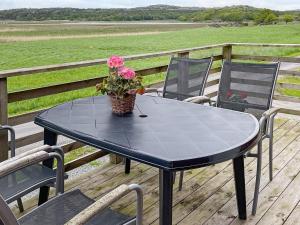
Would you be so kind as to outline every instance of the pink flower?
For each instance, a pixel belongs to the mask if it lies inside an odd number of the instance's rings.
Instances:
[[[118,74],[124,78],[125,79],[130,80],[134,78],[135,77],[135,73],[134,70],[130,69],[131,68],[122,67],[118,72]]]
[[[108,67],[113,68],[118,68],[123,66],[124,64],[124,59],[122,57],[116,56],[112,56],[108,59],[107,63]]]

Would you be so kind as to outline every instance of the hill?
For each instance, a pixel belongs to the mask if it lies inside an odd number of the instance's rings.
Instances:
[[[178,7],[180,6],[162,5],[150,5],[152,6],[126,9],[89,9],[67,8],[18,9],[4,10],[0,10],[0,20],[32,21],[57,20],[84,21],[130,21],[153,20],[169,20],[192,21],[196,22],[209,21],[241,22],[248,21],[257,20],[257,23],[273,22],[278,18],[280,18],[287,14],[291,15],[293,19],[300,19],[300,12],[296,10],[292,11],[274,11],[267,9],[263,9],[246,6],[234,6],[218,8]]]

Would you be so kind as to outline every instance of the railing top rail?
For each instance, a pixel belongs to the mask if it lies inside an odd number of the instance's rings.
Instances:
[[[46,72],[55,71],[74,68],[85,67],[104,64],[106,63],[107,59],[98,59],[94,60],[91,60],[76,62],[67,63],[50,65],[44,66],[39,66],[30,68],[26,68],[16,69],[10,70],[0,71],[0,78],[5,78],[23,75],[28,75],[38,73]],[[128,56],[124,56],[124,59],[129,61],[134,60],[151,58],[170,55],[175,54],[187,52],[191,52],[196,51],[209,49],[221,47],[225,46],[227,44],[214,44],[216,45],[212,45],[190,48],[167,51],[152,53],[134,55]]]
[[[298,47],[300,48],[300,44],[279,44],[273,43],[275,44],[265,43],[228,43],[224,45],[238,46],[242,46],[247,47],[247,46],[254,47],[295,47],[293,48]]]

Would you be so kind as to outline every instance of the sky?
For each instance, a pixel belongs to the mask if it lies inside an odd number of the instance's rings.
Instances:
[[[248,5],[260,8],[268,8],[276,10],[291,10],[300,9],[300,0],[0,0],[0,9],[25,8],[37,8],[60,7],[87,8],[128,8],[144,6],[152,5],[157,4],[163,4],[183,6],[204,7],[218,7],[236,5]]]

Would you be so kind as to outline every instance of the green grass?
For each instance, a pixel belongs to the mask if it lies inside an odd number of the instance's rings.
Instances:
[[[282,25],[245,27],[233,27],[211,28],[210,27],[171,31],[164,33],[152,35],[115,37],[107,37],[72,39],[37,41],[0,43],[0,70],[70,62],[100,58],[106,58],[113,54],[124,55],[129,55],[146,53],[193,47],[228,42],[248,42],[271,43],[300,43],[300,24]],[[8,86],[10,92],[55,84],[68,82],[101,76],[107,73],[107,68],[104,65],[91,67],[40,74],[10,78]],[[9,114],[13,115],[44,108],[76,98],[95,95],[95,91],[92,87],[88,89],[71,92],[30,100],[9,104]],[[299,55],[300,49],[292,48],[248,48],[234,47],[234,53],[239,53],[261,55],[272,55],[276,56]],[[128,62],[128,65],[136,69],[140,69],[168,63],[169,57],[154,58],[156,59],[139,60],[132,62]],[[194,53],[191,57],[197,57],[208,56],[212,54],[220,54],[221,50],[217,49],[212,51],[204,51],[200,53]],[[163,80],[163,74],[145,78],[145,83],[153,82],[159,80]],[[164,27],[159,27],[156,31],[164,31]]]
[[[300,79],[299,77],[287,76],[288,77],[283,77],[278,80],[281,82],[293,84],[300,84]]]
[[[300,98],[300,90],[286,89],[280,89],[280,92],[281,94],[293,97],[297,97]]]

